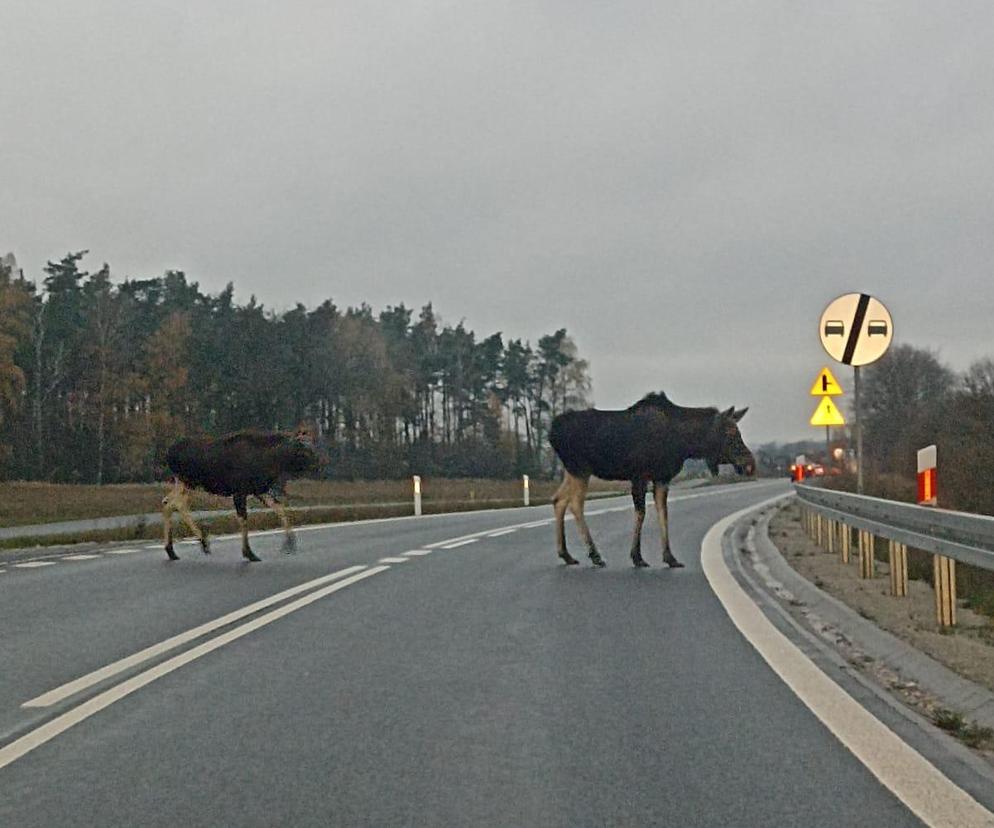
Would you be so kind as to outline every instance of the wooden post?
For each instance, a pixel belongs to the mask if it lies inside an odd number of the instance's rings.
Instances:
[[[828,520],[827,545],[827,551],[831,554],[833,554],[835,550],[835,540],[838,526],[837,522],[833,520]]]
[[[816,515],[816,529],[815,533],[816,537],[815,539],[817,544],[820,546],[823,544],[823,518],[821,514]]]
[[[851,527],[847,524],[843,523],[841,526],[841,537],[840,552],[841,562],[846,565],[850,564],[851,542]]]
[[[908,595],[908,580],[907,545],[889,539],[889,558],[891,589],[891,596],[905,597]]]
[[[955,560],[938,555],[934,555],[934,589],[935,593],[937,621],[940,627],[956,626],[956,587]]]
[[[874,537],[870,532],[861,530],[859,532],[859,577],[863,579],[873,579],[875,572],[874,547]]]

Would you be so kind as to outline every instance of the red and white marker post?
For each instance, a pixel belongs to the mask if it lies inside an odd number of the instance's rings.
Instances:
[[[954,626],[956,622],[956,583],[955,560],[936,554],[933,559],[937,623],[942,627]],[[937,446],[931,445],[918,451],[917,462],[918,504],[924,506],[937,507]]]

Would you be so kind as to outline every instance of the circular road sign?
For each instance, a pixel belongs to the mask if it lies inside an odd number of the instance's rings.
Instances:
[[[838,297],[830,303],[821,316],[819,334],[824,348],[832,358],[846,365],[859,366],[870,364],[880,358],[890,345],[893,335],[893,326],[890,314],[881,302],[868,294],[852,293]]]

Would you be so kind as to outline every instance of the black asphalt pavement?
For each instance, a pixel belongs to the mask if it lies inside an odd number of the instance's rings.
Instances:
[[[183,560],[169,564],[160,548],[53,563],[44,567],[0,566],[0,750],[154,666],[283,605],[283,601],[98,683],[48,708],[21,705],[79,676],[285,589],[351,566],[388,567],[216,648],[116,701],[0,768],[0,826],[197,826],[412,825],[603,826],[607,825],[736,826],[899,826],[920,824],[807,710],[734,628],[700,570],[700,545],[705,532],[722,517],[787,490],[776,481],[674,493],[671,509],[672,547],[686,569],[662,568],[658,532],[651,512],[642,545],[650,570],[634,570],[627,557],[633,512],[627,498],[590,502],[589,523],[609,566],[601,571],[589,566],[571,523],[568,536],[582,566],[566,568],[556,559],[549,507],[361,523],[301,531],[297,555],[282,556],[278,534],[254,539],[262,564],[243,563],[235,540],[217,541],[209,559],[188,543],[177,548]],[[445,549],[464,536],[514,526],[516,530]],[[379,561],[429,547],[431,552],[380,565]]]

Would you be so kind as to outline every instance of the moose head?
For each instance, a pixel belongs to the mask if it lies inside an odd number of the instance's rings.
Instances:
[[[757,466],[754,457],[743,441],[737,424],[747,412],[748,407],[738,411],[731,407],[715,415],[711,437],[705,459],[712,474],[717,475],[721,464],[732,464],[739,475],[753,475]]]

